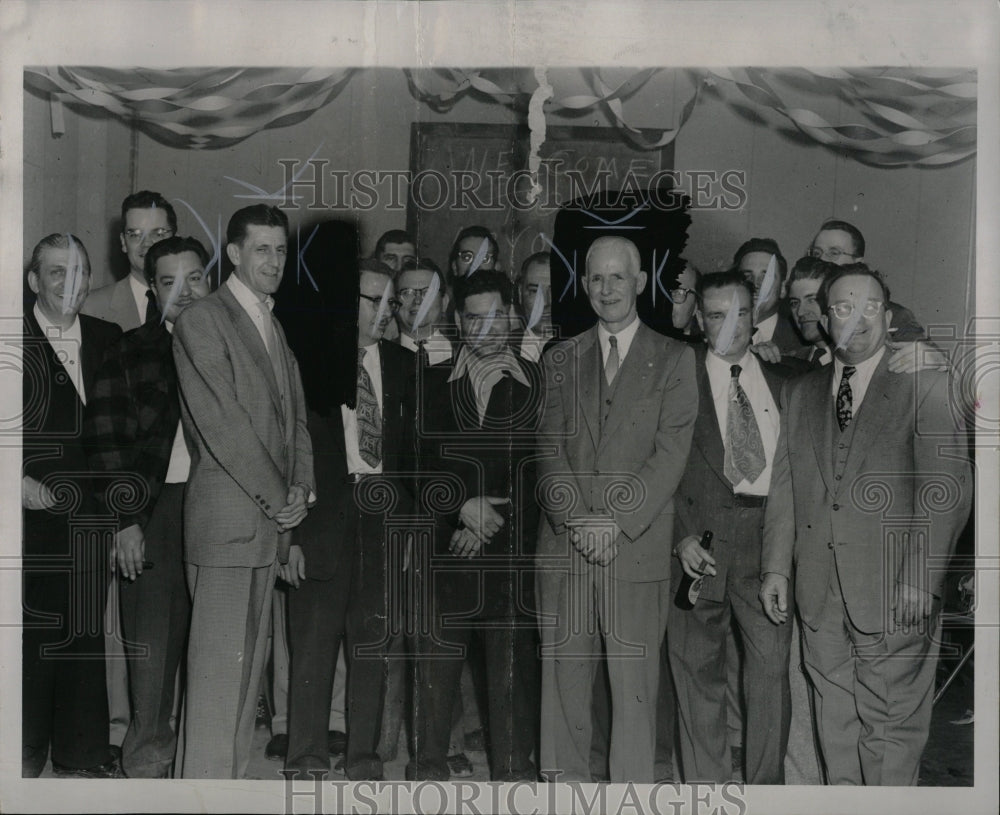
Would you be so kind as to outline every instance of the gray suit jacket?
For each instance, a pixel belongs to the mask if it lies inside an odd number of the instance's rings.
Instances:
[[[886,353],[876,370],[854,420],[856,424],[842,474],[835,478],[834,448],[843,442],[836,423],[832,381],[835,366],[831,364],[787,382],[782,391],[781,428],[765,520],[761,573],[774,572],[794,579],[795,597],[803,622],[815,630],[820,624],[834,561],[839,574],[844,603],[853,625],[864,633],[884,631],[897,582],[916,585],[940,596],[948,561],[970,511],[973,483],[964,429],[949,407],[949,374],[924,370],[913,376],[889,373]]]
[[[176,322],[173,347],[182,399],[182,419],[187,437],[193,440],[192,465],[185,493],[185,561],[196,565],[258,567],[270,565],[278,555],[278,531],[273,516],[285,506],[289,486],[299,482],[314,490],[312,445],[306,425],[306,409],[297,363],[276,320],[275,330],[285,361],[291,387],[283,410],[271,362],[256,327],[225,284],[219,290],[187,307]],[[288,557],[284,547],[280,558]]]
[[[546,398],[540,435],[539,498],[546,517],[541,523],[537,554],[540,568],[552,567],[582,572],[592,568],[578,553],[565,534],[565,520],[606,512],[612,513],[625,538],[611,567],[614,578],[638,583],[669,579],[674,517],[674,493],[685,467],[698,408],[698,394],[692,349],[641,324],[620,370],[614,403],[602,434],[599,413],[601,355],[596,326],[581,335],[549,348],[545,353]]]
[[[141,325],[145,316],[137,311],[128,276],[116,283],[104,286],[89,293],[80,312],[119,325],[123,331],[129,331]]]

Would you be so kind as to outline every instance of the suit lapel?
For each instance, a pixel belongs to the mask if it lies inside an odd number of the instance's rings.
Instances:
[[[805,411],[819,471],[830,494],[836,495],[836,483],[833,477],[832,455],[835,436],[834,421],[834,406],[831,394],[833,372],[834,368],[831,364],[822,376],[809,376],[803,382],[803,386],[806,391],[805,398]]]
[[[719,478],[729,489],[732,485],[724,472],[724,459],[725,455],[723,438],[715,408],[713,396],[705,362],[707,350],[704,345],[695,348],[696,360],[696,371],[699,393],[699,410],[694,429],[693,443]]]
[[[102,361],[101,356],[103,349],[98,347],[99,343],[94,337],[88,320],[80,315],[81,333],[81,370],[84,392],[89,395],[92,391],[96,376]]]
[[[128,275],[123,280],[116,284],[112,292],[111,303],[111,310],[120,318],[116,321],[126,327],[125,330],[142,325],[145,315],[138,313],[133,295]]]
[[[229,290],[228,286],[223,285],[218,291],[221,301],[226,307],[238,335],[264,380],[269,394],[276,409],[277,414],[284,422],[284,412],[272,363],[259,333],[250,317]],[[278,328],[275,333],[278,337]]]
[[[650,373],[653,369],[652,356],[651,329],[640,323],[628,353],[620,369],[614,399],[601,440],[613,437],[621,424],[630,413],[634,402],[646,389]]]
[[[580,405],[580,411],[591,437],[595,449],[599,446],[600,434],[599,404],[600,384],[598,379],[601,369],[601,358],[596,326],[584,334],[580,339],[579,368],[577,374],[579,378],[579,386],[577,391],[564,395],[564,399],[569,400],[569,405],[578,398]],[[573,377],[567,377],[566,382],[573,383]]]
[[[887,415],[884,404],[897,405],[903,402],[897,396],[900,385],[904,383],[904,376],[891,373],[888,369],[889,354],[885,353],[876,368],[859,409],[854,417],[855,427],[841,483],[850,484],[864,463],[869,451],[875,446],[875,440],[878,434],[887,424]]]

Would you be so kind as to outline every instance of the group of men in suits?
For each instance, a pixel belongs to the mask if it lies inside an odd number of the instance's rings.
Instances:
[[[454,733],[461,672],[473,636],[482,644],[491,778],[591,782],[600,751],[598,776],[615,782],[660,780],[667,671],[674,682],[682,780],[719,783],[733,777],[726,737],[734,628],[740,642],[747,782],[784,783],[794,711],[798,618],[822,765],[829,783],[914,784],[928,728],[943,570],[967,515],[972,486],[962,429],[948,410],[948,375],[911,316],[901,322],[881,278],[863,264],[863,238],[846,222],[827,222],[790,274],[775,241],[754,238],[739,249],[729,272],[700,275],[688,264],[671,293],[678,339],[659,335],[640,321],[636,305],[649,280],[635,244],[623,237],[601,237],[587,247],[584,289],[597,324],[569,340],[554,338],[548,257],[531,255],[513,280],[499,268],[497,240],[482,226],[462,230],[443,271],[403,232],[387,233],[347,288],[356,294],[356,364],[335,398],[307,403],[297,360],[271,311],[288,252],[288,217],[265,204],[238,210],[227,225],[228,280],[210,293],[203,246],[176,234],[176,216],[161,195],[143,191],[123,204],[122,250],[130,261],[130,277],[87,298],[90,271],[85,249],[74,236],[50,235],[35,248],[26,279],[36,301],[25,317],[25,359],[39,375],[25,378],[25,630],[24,773],[38,775],[50,750],[57,773],[77,776],[223,778],[245,776],[271,629],[275,579],[286,583],[289,662],[286,771],[330,771],[331,741],[327,727],[338,652],[347,652],[347,737],[342,769],[349,780],[382,779],[390,708],[411,711],[409,780],[446,780],[456,774]],[[109,565],[117,574],[131,705],[120,765],[110,747],[103,616]],[[671,607],[683,576],[703,581],[693,609]],[[80,313],[83,303],[129,332]],[[183,706],[173,693],[183,654]],[[85,595],[93,605],[77,615],[72,600]],[[96,537],[80,520],[105,519]],[[950,499],[925,507],[935,487]],[[399,341],[384,337],[395,316]],[[605,691],[611,705],[596,722]]]

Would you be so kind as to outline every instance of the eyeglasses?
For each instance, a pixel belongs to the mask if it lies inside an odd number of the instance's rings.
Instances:
[[[137,228],[125,229],[124,233],[126,240],[134,242],[142,240],[146,235],[151,236],[154,240],[159,241],[172,236],[174,233],[172,229],[166,228],[158,228],[147,232]]]
[[[812,258],[824,260],[835,263],[842,257],[855,258],[854,254],[847,252],[835,247],[831,247],[826,249],[821,249],[812,245],[807,251],[808,256]]]
[[[412,301],[418,297],[423,300],[429,290],[429,287],[424,287],[422,288],[408,288],[400,289],[397,293],[400,299],[407,302]]]
[[[839,319],[846,319],[854,313],[855,305],[853,301],[843,301],[829,305],[828,311],[833,313]],[[876,317],[882,310],[885,304],[880,301],[868,300],[862,308],[862,313],[865,318],[871,319]]]
[[[462,250],[457,253],[456,257],[463,263],[471,263],[476,256],[476,252],[466,250]],[[490,263],[494,261],[496,257],[496,252],[489,252],[482,256],[482,263]]]
[[[673,304],[680,304],[686,301],[687,298],[696,293],[692,289],[680,287],[669,291],[669,295]]]
[[[389,298],[386,302],[391,313],[394,314],[399,310],[402,305],[402,301],[396,298]],[[382,303],[383,299],[381,296],[374,296],[363,294],[359,294],[360,297],[371,302],[372,303],[377,306]]]

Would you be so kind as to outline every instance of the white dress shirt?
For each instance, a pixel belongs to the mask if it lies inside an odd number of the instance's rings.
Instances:
[[[171,484],[186,483],[190,474],[191,458],[185,440],[182,427],[182,423],[179,419],[173,442],[166,475],[165,482]],[[173,333],[173,323],[165,320],[164,325],[171,334]]]
[[[82,363],[81,358],[82,332],[79,317],[74,317],[74,321],[68,328],[64,329],[49,321],[36,304],[33,310],[34,315],[44,335],[55,353],[56,357],[65,370],[84,405],[86,405],[86,395],[82,377]]]
[[[366,462],[360,455],[359,440],[359,430],[356,411],[342,404],[341,407],[348,472],[352,474],[377,474],[383,472],[381,459],[374,467]],[[381,363],[378,342],[366,347],[362,363],[370,378],[380,413],[383,417],[383,429],[384,423]]]
[[[229,286],[231,292],[239,304],[249,316],[258,332],[266,350],[268,345],[267,333],[263,322],[264,314],[260,308],[259,303],[264,302],[270,307],[274,299],[268,294],[264,299],[260,297],[240,280],[235,273],[229,276],[225,285]]]
[[[433,366],[451,360],[453,351],[451,342],[439,329],[435,328],[426,340],[424,346],[427,353],[428,363]],[[399,336],[399,344],[403,347],[416,353],[418,352],[418,342],[408,334],[401,332]]]
[[[536,333],[528,327],[525,331],[520,344],[519,353],[522,358],[536,363],[540,360],[544,346],[549,339]]]
[[[616,334],[619,363],[619,371],[624,362],[641,321],[637,317],[625,328],[621,330]],[[598,326],[598,337],[601,349],[602,359],[602,369],[606,367],[610,346],[609,338],[613,335],[599,321]]]
[[[852,392],[852,417],[857,415],[875,370],[885,352],[886,348],[882,347],[870,358],[854,366],[856,370],[849,380]],[[837,396],[845,365],[839,358],[834,357],[834,374],[832,384],[832,394],[835,406]]]
[[[513,378],[527,387],[529,383],[518,361],[517,357],[508,346],[502,352],[483,358],[471,352],[467,346],[463,345],[459,353],[458,358],[448,382],[452,382],[468,374],[477,404],[479,424],[482,425],[493,389],[502,379],[506,373]]]
[[[754,482],[744,480],[734,486],[734,492],[746,495],[764,496],[768,494],[772,468],[779,430],[779,412],[756,355],[748,350],[738,363],[742,368],[739,381],[750,402],[761,436],[765,457],[765,468]],[[724,361],[710,350],[706,356],[706,367],[723,444],[726,444],[726,431],[730,401],[731,363]]]

